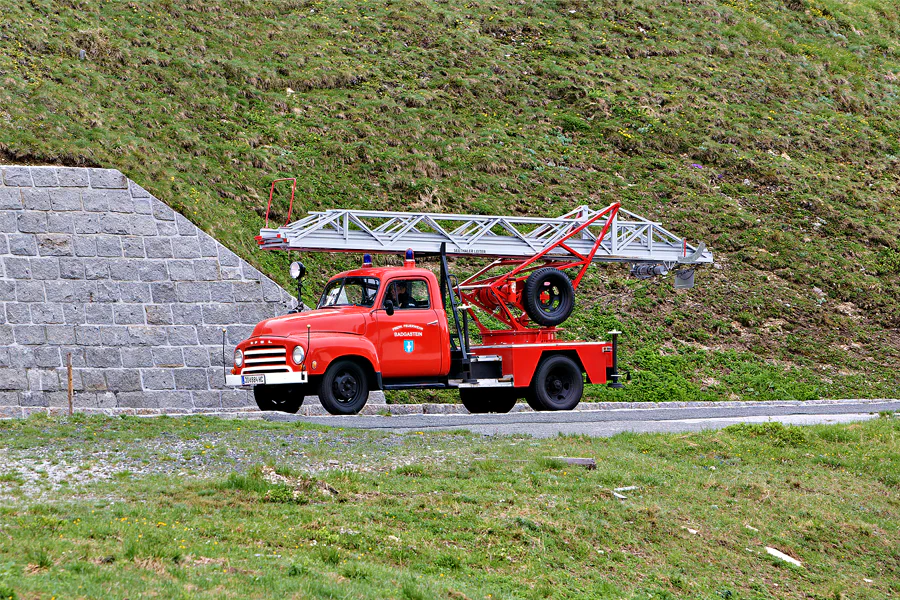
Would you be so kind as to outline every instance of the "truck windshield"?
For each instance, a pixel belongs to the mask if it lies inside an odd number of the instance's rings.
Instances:
[[[329,282],[324,291],[317,308],[340,306],[360,306],[369,307],[373,306],[380,282],[378,278],[362,277],[347,277]]]

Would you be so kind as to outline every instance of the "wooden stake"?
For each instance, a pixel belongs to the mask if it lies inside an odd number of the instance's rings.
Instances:
[[[72,356],[70,351],[67,355],[67,364],[68,386],[68,413],[70,416],[73,415],[73,397],[74,393],[73,382]]]

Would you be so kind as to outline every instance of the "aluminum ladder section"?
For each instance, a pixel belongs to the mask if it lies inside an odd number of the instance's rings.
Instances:
[[[446,243],[446,254],[450,256],[477,256],[518,259],[529,258],[549,247],[581,224],[607,209],[595,210],[582,206],[557,218],[519,217],[333,209],[321,212],[311,212],[305,217],[281,227],[261,229],[257,241],[261,249],[276,250],[401,254],[410,249],[419,254],[439,254],[441,243]],[[712,254],[703,243],[693,246],[660,225],[616,206],[610,227],[593,259],[597,263],[621,262],[632,263],[699,264],[713,262]],[[589,253],[607,220],[604,216],[565,243],[585,256]],[[545,257],[552,260],[558,252],[560,259],[572,256],[562,249],[554,249]]]

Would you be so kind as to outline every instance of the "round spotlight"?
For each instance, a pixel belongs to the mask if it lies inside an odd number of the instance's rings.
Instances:
[[[304,277],[306,273],[306,269],[302,262],[296,261],[291,263],[290,268],[290,276],[294,279],[298,279]]]

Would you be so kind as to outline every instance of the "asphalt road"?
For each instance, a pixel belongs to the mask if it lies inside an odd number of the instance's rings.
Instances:
[[[803,425],[860,421],[876,417],[880,411],[900,411],[900,400],[847,400],[839,401],[796,403],[763,402],[743,403],[739,406],[710,404],[663,408],[657,404],[650,408],[643,408],[638,404],[631,404],[628,408],[548,413],[528,412],[482,415],[458,414],[420,414],[385,416],[302,416],[268,412],[263,418],[280,421],[299,421],[344,428],[378,429],[401,433],[418,431],[463,429],[486,435],[510,435],[525,434],[537,437],[548,437],[560,434],[582,434],[599,437],[607,437],[623,432],[686,432],[721,428],[735,423],[777,421],[787,424]]]

